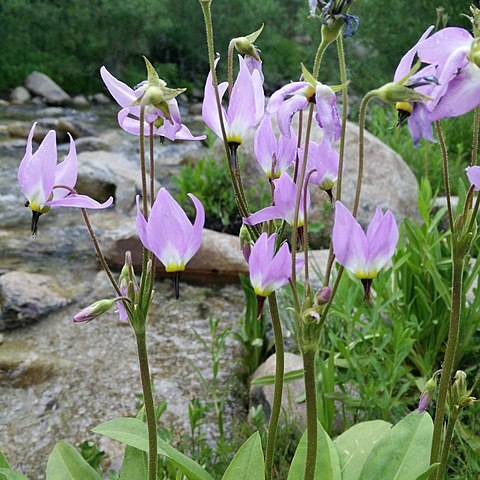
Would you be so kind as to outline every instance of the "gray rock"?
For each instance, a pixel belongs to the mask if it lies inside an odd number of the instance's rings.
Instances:
[[[37,118],[44,117],[58,117],[64,115],[65,111],[63,108],[59,107],[51,106],[53,107],[47,107],[42,109],[37,112]]]
[[[76,139],[75,144],[77,153],[89,151],[97,151],[101,150],[106,151],[109,149],[109,145],[105,141],[98,137],[94,136],[87,136]]]
[[[296,423],[302,431],[306,425],[306,405],[304,401],[298,401],[305,394],[304,381],[302,376],[300,379],[284,383],[282,399],[282,412],[279,421],[285,424]],[[250,406],[257,406],[262,405],[266,421],[269,423],[273,401],[274,385],[251,385],[250,390]],[[252,380],[269,375],[275,375],[276,361],[276,354],[272,354],[264,363],[260,365],[252,376]],[[297,370],[303,370],[303,361],[301,356],[286,352],[285,354],[284,373],[291,372]]]
[[[23,326],[36,321],[40,319],[50,312],[63,306],[69,302],[64,295],[59,285],[52,277],[40,274],[30,273],[22,271],[12,271],[0,276],[0,331],[9,330]]]
[[[369,132],[365,132],[364,149],[364,171],[358,219],[362,225],[368,224],[377,206],[392,210],[397,221],[415,215],[418,191],[418,185],[414,174],[399,155]],[[351,209],[354,200],[358,165],[358,125],[347,121],[345,153],[345,163],[342,187],[342,202]],[[253,143],[254,134],[250,133],[246,138],[239,149],[239,154],[246,162],[245,184],[249,187],[249,179],[256,179],[260,175],[264,175],[255,158]],[[323,213],[323,206],[327,200],[326,193],[316,188],[311,188],[311,207],[309,217],[311,221],[316,221],[327,224],[326,230],[330,230],[331,221]],[[217,141],[214,148],[218,159],[223,159],[223,142]],[[315,126],[312,130],[312,140],[319,142],[322,136],[321,129]]]
[[[71,103],[71,97],[57,84],[48,76],[40,72],[34,71],[27,77],[25,87],[34,94],[44,98],[47,103],[51,105],[63,105]]]
[[[95,103],[100,104],[108,104],[112,103],[109,97],[107,96],[103,93],[98,93],[89,97],[90,100]]]
[[[23,86],[19,86],[15,88],[14,88],[10,94],[10,99],[12,103],[17,104],[22,104],[26,103],[31,100],[31,96],[29,91],[24,87]]]
[[[202,113],[202,103],[194,103],[189,106],[189,113],[192,115],[201,115]]]
[[[5,108],[9,106],[9,102],[3,99],[0,99],[0,107],[1,107]]]
[[[72,103],[73,105],[78,108],[85,108],[89,107],[90,104],[86,97],[82,95],[78,95],[74,97],[73,96]]]
[[[22,156],[25,152],[25,140],[15,139],[13,140],[9,140],[0,142],[0,155],[5,156],[16,156],[14,157]]]
[[[99,201],[105,201],[110,196],[114,196],[116,208],[124,212],[128,212],[132,210],[135,205],[135,196],[141,192],[141,176],[136,164],[128,160],[121,154],[103,151],[89,151],[78,154],[78,178],[76,186],[79,193],[85,194],[91,196]]]
[[[75,140],[82,137],[91,136],[94,134],[91,128],[90,128],[81,122],[77,121],[73,121],[64,117],[59,118],[57,123],[56,128],[57,133],[62,134],[70,133]]]

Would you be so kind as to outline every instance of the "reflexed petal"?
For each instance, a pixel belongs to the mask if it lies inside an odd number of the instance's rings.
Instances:
[[[447,90],[431,114],[432,121],[452,117],[456,117],[466,113],[480,105],[480,68],[470,62],[454,79],[449,82]]]
[[[305,96],[301,90],[306,89],[311,86],[306,82],[291,82],[275,92],[271,96],[267,106],[267,112],[271,114],[277,112],[282,105],[286,97],[297,93],[301,96]]]
[[[77,179],[77,155],[74,141],[70,134],[68,134],[70,138],[70,148],[67,157],[60,163],[56,165],[55,178],[55,185],[66,185],[73,189],[75,186]],[[69,189],[53,188],[53,200],[65,197],[71,193]]]
[[[214,90],[212,82],[212,75],[210,71],[205,84],[204,97],[202,108],[202,116],[205,123],[217,136],[221,137],[222,133],[220,123]],[[221,101],[228,87],[228,82],[224,82],[218,85],[220,100]],[[225,108],[221,107],[224,124],[227,124]]]
[[[148,238],[147,223],[141,209],[140,201],[140,197],[138,194],[136,197],[137,208],[136,223],[136,229],[139,236],[140,240],[144,246],[146,248],[154,253],[150,245]]]
[[[472,186],[474,186],[474,190],[479,191],[480,189],[480,166],[471,166],[466,168],[466,173],[469,181]]]
[[[292,129],[291,126],[292,122],[292,118],[295,113],[302,110],[308,106],[308,101],[306,97],[299,95],[295,95],[287,100],[283,102],[278,111],[277,117],[278,125],[280,131],[285,137],[290,138]]]
[[[251,282],[254,289],[257,287],[261,287],[262,283],[262,276],[264,271],[264,267],[266,263],[270,262],[273,256],[273,249],[269,250],[268,237],[266,233],[262,233],[253,246],[249,258],[249,269]],[[275,238],[275,233],[271,236]]]
[[[277,141],[274,134],[270,116],[266,115],[255,132],[254,143],[254,149],[257,161],[267,175],[271,174],[272,168],[272,158],[277,150]]]
[[[287,243],[283,243],[274,257],[267,265],[262,280],[262,287],[263,293],[267,296],[279,288],[287,284],[291,275],[291,258],[289,248]]]
[[[203,140],[207,137],[204,135],[194,136],[191,132],[186,126],[182,124],[180,130],[176,132],[174,140],[197,141]],[[157,132],[158,135],[165,136],[167,136],[162,133],[164,127],[160,127]]]
[[[341,133],[341,126],[337,110],[335,94],[331,88],[325,85],[317,85],[315,97],[316,99],[316,113],[315,117],[319,125],[323,130],[326,137],[331,141],[335,141],[339,140]]]
[[[458,49],[466,46],[470,47],[473,40],[472,36],[466,29],[455,27],[448,27],[440,30],[424,41],[418,46],[418,55],[423,62],[433,64],[445,64],[448,58]]]
[[[292,164],[295,160],[295,158],[297,151],[297,136],[292,128],[291,133],[289,138],[281,134],[278,140],[277,155],[277,161],[275,170],[279,176],[286,171]]]
[[[110,197],[107,201],[102,204],[91,198],[85,195],[78,195],[72,194],[64,198],[60,198],[56,200],[52,200],[45,203],[46,206],[54,207],[58,206],[67,207],[85,208],[92,209],[100,209],[107,208],[112,205],[113,201],[113,197]]]
[[[416,103],[414,106],[412,114],[408,117],[408,127],[410,131],[414,145],[417,146],[421,138],[423,138],[434,143],[435,139],[433,134],[432,123],[432,115],[423,104]]]
[[[247,225],[256,225],[262,222],[269,221],[275,219],[283,218],[280,209],[276,206],[269,206],[262,209],[243,219],[243,223]]]
[[[433,30],[434,26],[430,26],[423,34],[418,41],[402,58],[396,70],[394,77],[394,81],[397,82],[403,78],[409,73],[412,68],[413,61],[421,43],[426,39],[432,30]]]
[[[202,235],[203,229],[205,222],[205,213],[204,208],[202,204],[198,198],[194,194],[189,193],[188,195],[194,203],[196,210],[196,216],[190,236],[187,241],[187,248],[184,254],[183,260],[185,264],[195,255],[199,249],[201,245],[202,241]]]
[[[366,272],[366,262],[368,253],[368,249],[366,237],[361,227],[351,214],[338,200],[335,204],[335,213],[332,239],[333,249],[336,257],[340,264],[356,275],[362,277]]]
[[[395,250],[398,240],[398,228],[394,217],[391,211],[387,211],[383,216],[380,208],[377,208],[374,216],[368,228],[367,233],[368,250],[367,269],[370,273],[375,274],[391,259]]]
[[[291,226],[294,221],[294,216],[296,200],[298,190],[297,186],[287,173],[283,173],[279,179],[274,181],[275,187],[275,204],[278,208],[281,214],[280,218],[285,219]],[[303,191],[300,200],[300,205],[298,219],[298,226],[302,226],[304,223],[304,196]],[[307,208],[309,207],[310,201],[310,196],[307,188]]]
[[[318,0],[308,0],[309,5],[310,15],[315,15],[315,13],[317,6]]]
[[[118,116],[117,116],[120,127],[127,132],[134,135],[139,136],[140,134],[140,122],[138,118],[133,118],[130,116],[131,112],[129,108],[124,108],[118,112]],[[149,136],[150,130],[149,124],[146,122],[144,122],[144,132],[145,136]]]
[[[110,93],[121,107],[126,107],[131,105],[135,101],[137,97],[134,92],[134,90],[124,83],[120,81],[110,74],[106,68],[102,65],[100,72],[102,78],[106,86]]]

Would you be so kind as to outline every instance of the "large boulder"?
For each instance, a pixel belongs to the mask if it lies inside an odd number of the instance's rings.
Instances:
[[[71,103],[72,99],[64,90],[49,77],[43,73],[34,71],[27,77],[25,85],[30,92],[43,98],[49,105],[63,105]]]
[[[416,213],[418,186],[416,178],[401,156],[366,130],[364,140],[364,164],[362,190],[358,215],[359,222],[364,225],[368,224],[377,206],[383,209],[391,209],[398,222],[405,217],[413,217]],[[345,157],[342,190],[342,202],[351,209],[354,200],[358,168],[358,143],[359,129],[357,124],[347,121],[346,132]],[[258,177],[264,175],[255,158],[253,142],[255,133],[250,133],[239,148],[240,162],[246,162],[246,173],[243,179],[247,186],[253,185]],[[310,220],[320,222],[326,225],[326,230],[330,232],[331,214],[325,211],[324,205],[328,198],[324,192],[316,188],[310,188],[312,200],[309,216]],[[312,131],[311,139],[320,143],[322,136],[321,129],[315,125]],[[223,142],[217,141],[215,148],[217,158],[223,158]]]
[[[48,313],[65,305],[68,301],[58,283],[52,277],[45,275],[20,271],[12,271],[0,276],[0,331],[9,330],[37,321]]]
[[[31,95],[29,91],[24,87],[23,86],[19,86],[15,88],[14,88],[10,94],[10,99],[12,103],[17,104],[22,104],[26,103],[31,99]]]

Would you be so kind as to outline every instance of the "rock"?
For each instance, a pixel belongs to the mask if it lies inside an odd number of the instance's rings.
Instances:
[[[0,125],[0,139],[5,139],[9,137],[9,134],[7,125]]]
[[[92,102],[99,104],[110,104],[111,102],[110,98],[103,93],[98,93],[89,97]]]
[[[20,341],[8,342],[0,344],[0,385],[4,385],[17,388],[24,388],[39,384],[51,378],[58,368],[59,364],[64,363],[60,358],[53,354],[46,355],[33,351],[30,346],[25,343]]]
[[[25,148],[26,143],[25,143],[31,129],[32,125],[31,123],[22,121],[14,121],[7,124],[9,136],[13,138],[18,138],[22,139]],[[38,143],[40,143],[48,132],[50,130],[39,123],[38,123],[35,129],[33,140]]]
[[[46,117],[58,117],[64,115],[65,111],[63,108],[59,107],[55,107],[51,107],[43,108],[37,112],[37,118]],[[52,121],[56,123],[56,119],[52,119]]]
[[[224,283],[239,282],[239,274],[248,275],[248,266],[239,247],[239,240],[236,236],[210,230],[204,228],[202,245],[194,257],[188,262],[185,271],[181,273],[181,278],[197,282],[207,282]],[[126,250],[131,250],[134,266],[137,270],[141,268],[142,254],[142,245],[139,240],[136,232],[134,220],[128,220],[123,217],[122,222],[115,230],[105,231],[100,236],[102,244],[107,245],[104,253],[110,266],[119,270],[124,264]],[[157,261],[157,276],[164,277],[169,277],[161,263]]]
[[[202,115],[202,103],[194,103],[189,106],[189,114],[194,115]]]
[[[3,99],[0,99],[0,107],[3,107],[4,108],[9,106],[9,102]]]
[[[300,379],[284,383],[282,399],[282,412],[279,421],[285,423],[295,422],[299,426],[302,431],[306,426],[306,405],[304,401],[296,401],[305,394],[303,375]],[[272,408],[274,387],[273,385],[251,385],[250,390],[250,406],[257,406],[262,405],[266,422],[269,422]],[[275,375],[276,361],[276,354],[273,354],[262,364],[257,369],[252,376],[252,380],[269,375]],[[284,371],[285,373],[297,370],[303,370],[303,361],[301,356],[286,352],[285,357]]]
[[[64,295],[59,285],[52,277],[40,274],[30,273],[22,271],[12,271],[0,276],[0,331],[9,330],[20,327],[38,320],[50,312],[59,308],[67,304],[68,300]]]
[[[97,151],[101,150],[106,151],[109,149],[109,144],[100,138],[95,136],[86,136],[84,137],[78,138],[75,142],[77,154],[78,153],[89,151]]]
[[[131,211],[135,205],[135,196],[141,192],[141,175],[136,163],[130,162],[121,154],[104,151],[87,151],[78,154],[78,177],[76,186],[79,193],[85,194],[91,196],[99,201],[105,201],[110,196],[114,196],[115,200],[115,206],[122,211],[127,212]],[[157,183],[156,188],[160,188]]]
[[[362,225],[367,225],[371,219],[377,206],[383,209],[391,209],[398,223],[405,217],[415,216],[418,192],[418,185],[414,174],[399,155],[369,132],[365,132],[364,151],[364,171],[358,219]],[[345,153],[345,164],[342,188],[342,201],[347,207],[351,208],[354,199],[358,164],[358,125],[347,121]],[[254,133],[247,136],[239,149],[240,162],[247,161],[245,177],[246,188],[250,187],[249,178],[254,179],[263,174],[255,158],[253,143]],[[311,188],[311,206],[309,216],[310,220],[326,224],[326,219],[322,213],[326,198],[325,192],[315,188]],[[214,148],[218,159],[223,159],[223,142],[217,140]],[[312,131],[312,140],[320,142],[322,134],[321,129],[314,127]]]
[[[57,133],[61,134],[70,133],[75,140],[81,137],[92,136],[94,133],[90,128],[78,121],[73,121],[64,117],[58,119],[56,129]]]
[[[15,104],[23,104],[28,102],[31,98],[30,92],[24,87],[22,86],[18,86],[11,91],[10,98],[11,102]]]
[[[89,107],[90,104],[85,96],[81,95],[76,95],[78,96],[73,97],[72,102],[73,105],[78,108],[85,108]]]
[[[27,77],[25,87],[31,92],[36,95],[40,96],[45,99],[46,102],[51,105],[63,105],[71,103],[71,97],[57,84],[48,76],[40,72],[34,71]]]
[[[5,156],[16,156],[14,157],[22,156],[25,152],[25,148],[26,144],[24,140],[17,139],[15,140],[9,140],[0,142],[0,155]]]

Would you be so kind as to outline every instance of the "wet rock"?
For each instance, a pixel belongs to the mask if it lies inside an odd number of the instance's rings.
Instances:
[[[7,127],[9,136],[13,138],[19,138],[23,140],[23,144],[25,148],[25,142],[31,129],[32,125],[31,123],[23,121],[15,121],[8,123]],[[38,143],[42,141],[45,136],[48,132],[48,128],[43,127],[43,126],[38,124],[35,130],[33,140]]]
[[[58,134],[63,134],[70,133],[75,140],[81,137],[92,136],[94,132],[87,126],[81,122],[77,121],[73,121],[69,119],[62,117],[64,118],[59,118],[56,126],[56,130]]]
[[[0,331],[11,330],[39,320],[50,312],[59,308],[67,304],[68,300],[64,295],[58,283],[50,276],[22,271],[12,271],[0,276]]]
[[[106,151],[109,149],[110,145],[100,138],[95,136],[86,136],[84,137],[78,138],[75,142],[76,149],[77,153],[88,151],[92,152],[93,151],[97,151],[101,150]]]
[[[89,107],[90,104],[85,96],[81,95],[76,95],[78,96],[73,97],[72,102],[75,107],[80,108],[85,108]]]
[[[9,386],[19,388],[24,388],[39,384],[51,378],[54,374],[60,364],[66,363],[53,354],[46,355],[33,351],[30,345],[20,341],[8,342],[0,344],[0,385]]]
[[[37,112],[37,118],[46,117],[58,117],[64,115],[65,111],[63,108],[59,107],[55,107],[51,107],[43,108]],[[52,120],[52,124],[56,124],[56,120]]]
[[[9,106],[9,102],[3,99],[0,99],[0,107],[5,108]]]
[[[279,420],[284,423],[296,422],[302,430],[306,427],[306,405],[304,400],[299,401],[303,396],[305,392],[303,376],[300,379],[284,383],[282,399],[282,413]],[[262,405],[266,422],[269,422],[270,418],[273,401],[274,385],[251,385],[250,390],[250,406],[257,406]],[[272,354],[264,363],[260,365],[252,376],[252,380],[265,376],[275,375],[276,361],[276,354]],[[303,361],[301,356],[286,352],[284,370],[285,373],[297,370],[303,370]]]
[[[0,142],[0,155],[5,156],[10,156],[21,157],[25,152],[25,146],[26,144],[24,140],[17,139],[15,140],[9,140]]]
[[[121,154],[104,151],[89,151],[78,154],[78,177],[76,186],[79,193],[85,194],[91,196],[99,201],[105,201],[110,196],[114,196],[116,209],[126,212],[132,210],[135,205],[135,196],[141,192],[141,174],[135,163],[129,161]],[[157,183],[156,188],[160,188]]]
[[[35,95],[42,97],[49,105],[63,105],[71,103],[71,97],[57,84],[48,76],[40,72],[34,71],[27,77],[25,85],[27,89]]]
[[[19,104],[23,104],[28,102],[31,98],[30,92],[24,87],[22,86],[17,86],[19,87],[14,88],[10,94],[10,99],[12,103]]]

